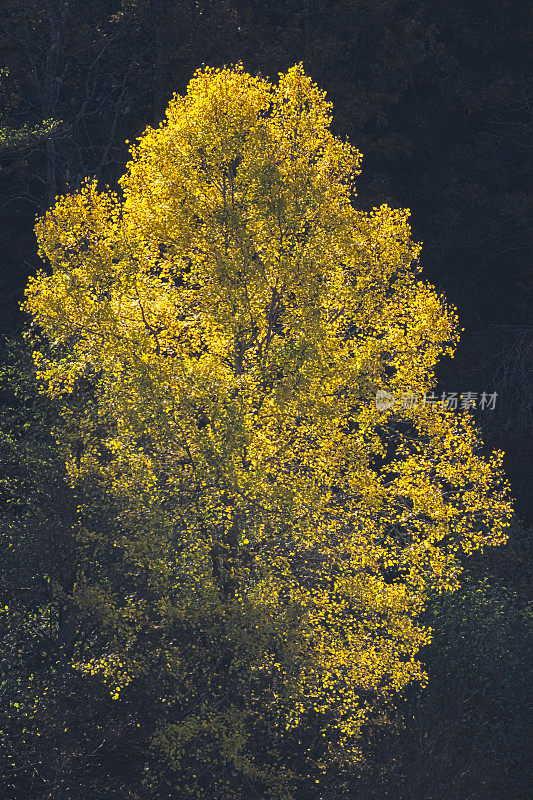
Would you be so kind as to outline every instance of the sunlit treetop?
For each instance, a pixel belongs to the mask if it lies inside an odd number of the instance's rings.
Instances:
[[[464,554],[504,542],[511,507],[500,467],[501,453],[484,459],[469,414],[430,407],[376,409],[376,391],[422,395],[434,387],[434,369],[440,357],[452,354],[458,337],[455,312],[419,275],[420,247],[411,240],[407,211],[382,206],[367,213],[356,209],[354,180],[361,160],[357,149],[331,134],[331,104],[298,64],[273,83],[247,74],[242,67],[198,70],[185,93],[172,99],[164,122],[138,139],[118,196],[88,181],[78,192],[61,198],[36,226],[40,252],[51,268],[28,283],[26,308],[49,344],[34,353],[44,387],[64,403],[67,432],[85,447],[69,466],[73,482],[93,474],[144,520],[159,503],[172,508],[172,530],[180,529],[180,557],[172,567],[190,595],[206,593],[223,608],[247,603],[276,620],[299,667],[290,679],[275,658],[262,666],[274,674],[270,702],[282,709],[289,727],[312,710],[338,729],[347,755],[369,708],[422,677],[416,654],[429,635],[416,621],[428,589],[456,588]],[[92,385],[99,419],[69,412],[69,395],[82,381]]]

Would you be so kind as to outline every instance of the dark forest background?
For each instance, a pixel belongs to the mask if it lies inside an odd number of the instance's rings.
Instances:
[[[365,156],[357,186],[359,207],[367,209],[384,203],[411,209],[414,238],[423,242],[423,274],[457,307],[464,333],[456,357],[440,367],[440,390],[499,393],[495,410],[475,412],[488,448],[502,448],[518,511],[509,546],[472,561],[461,596],[438,600],[432,610],[436,635],[427,657],[431,679],[429,688],[414,696],[406,719],[375,734],[368,762],[346,796],[361,798],[457,799],[526,798],[527,668],[531,653],[526,640],[527,565],[533,518],[531,443],[533,438],[532,193],[532,4],[526,0],[320,0],[197,0],[0,0],[1,124],[12,133],[0,140],[0,331],[10,352],[26,324],[18,306],[28,277],[40,267],[33,232],[34,221],[60,193],[76,188],[87,175],[113,187],[128,158],[128,144],[148,126],[158,124],[174,91],[182,93],[196,68],[242,62],[247,71],[273,77],[299,61],[334,103],[334,133],[350,140]],[[12,397],[13,353],[4,359],[2,399],[16,438],[31,424],[33,413],[42,426],[45,413],[26,388],[24,409]],[[5,798],[47,798],[15,775],[0,793]],[[78,777],[53,798],[77,798]],[[97,789],[93,797],[138,797]],[[117,765],[103,764],[103,787]],[[15,645],[1,657],[5,669]],[[16,592],[16,578],[4,592]]]

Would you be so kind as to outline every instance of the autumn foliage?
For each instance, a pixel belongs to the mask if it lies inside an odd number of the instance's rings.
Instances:
[[[171,101],[164,124],[146,131],[132,150],[120,197],[88,180],[80,191],[60,198],[36,226],[40,251],[52,268],[29,282],[26,305],[40,334],[34,354],[42,385],[63,409],[58,435],[66,454],[70,482],[83,494],[78,535],[83,559],[72,594],[79,614],[100,616],[104,632],[90,650],[73,647],[73,668],[102,682],[115,702],[134,690],[151,693],[160,710],[150,743],[163,757],[183,798],[241,798],[244,785],[273,798],[289,797],[302,773],[314,784],[331,765],[351,765],[358,759],[361,727],[425,674],[416,656],[432,634],[419,620],[429,592],[457,589],[465,555],[504,542],[511,508],[497,453],[486,459],[468,413],[435,406],[376,408],[376,393],[382,389],[397,398],[432,391],[437,360],[452,354],[459,335],[454,311],[419,275],[419,246],[411,240],[407,211],[382,206],[369,213],[356,210],[354,182],[362,158],[355,148],[330,133],[331,106],[298,65],[272,82],[246,74],[241,67],[197,71],[185,94]],[[113,525],[91,527],[91,496],[106,496]],[[89,551],[102,568],[82,567]]]

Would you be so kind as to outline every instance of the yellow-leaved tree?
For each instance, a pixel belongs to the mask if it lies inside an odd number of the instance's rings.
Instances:
[[[175,96],[160,127],[147,130],[134,147],[120,196],[88,182],[79,191],[62,198],[36,225],[40,251],[52,268],[29,282],[26,305],[41,334],[34,352],[43,387],[63,405],[63,440],[72,442],[71,481],[99,486],[119,511],[112,533],[85,533],[86,538],[107,536],[129,566],[125,586],[81,569],[73,591],[77,608],[100,608],[108,633],[100,652],[73,654],[75,668],[102,677],[113,697],[149,681],[162,710],[153,729],[152,745],[170,765],[175,796],[201,798],[288,797],[300,779],[318,783],[331,764],[351,764],[357,759],[362,724],[411,684],[426,679],[416,656],[431,634],[417,621],[428,593],[457,587],[465,553],[504,541],[511,508],[497,453],[485,460],[469,414],[433,404],[376,403],[377,392],[420,397],[434,387],[434,368],[441,355],[452,354],[457,338],[456,314],[418,274],[419,246],[411,242],[407,211],[382,207],[363,213],[352,205],[360,153],[330,133],[331,105],[298,65],[280,76],[277,85],[237,68],[200,70],[183,96]],[[69,402],[83,385],[91,402]]]

